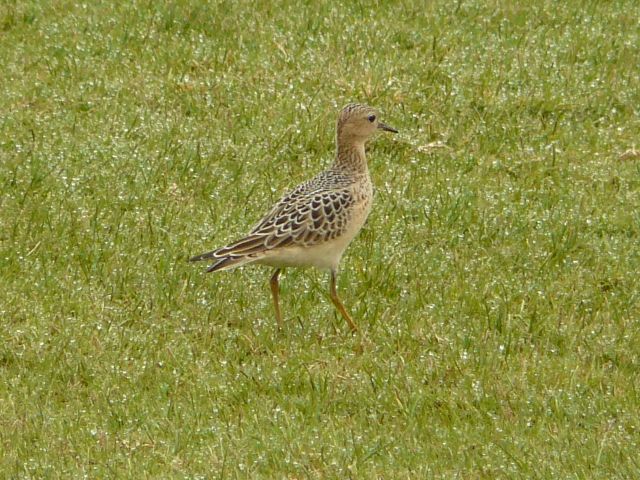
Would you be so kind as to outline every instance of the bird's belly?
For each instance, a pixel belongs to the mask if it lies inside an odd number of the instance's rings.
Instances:
[[[321,269],[332,269],[337,267],[344,250],[338,239],[325,243],[308,247],[296,246],[288,247],[272,251],[256,262],[259,263],[276,267],[313,267]]]

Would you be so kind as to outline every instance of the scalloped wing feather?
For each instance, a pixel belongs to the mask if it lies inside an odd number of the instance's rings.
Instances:
[[[257,261],[266,256],[271,250],[292,246],[313,246],[339,237],[345,230],[352,215],[352,208],[356,202],[348,187],[350,182],[345,179],[340,188],[336,188],[336,177],[328,178],[328,172],[324,172],[315,178],[300,185],[279,200],[269,212],[258,222],[247,236],[216,250],[189,259],[195,261],[210,259],[218,259],[207,271],[225,269]]]

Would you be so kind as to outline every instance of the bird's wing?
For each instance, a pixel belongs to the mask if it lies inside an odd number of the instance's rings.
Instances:
[[[332,189],[327,189],[322,186],[307,187],[303,184],[297,189],[282,198],[272,209],[251,231],[248,237],[261,238],[267,249],[293,244],[294,245],[309,246],[338,237],[344,232],[351,215],[351,208],[355,202],[348,188]]]
[[[247,236],[218,249],[192,258],[192,261],[211,259],[223,259],[234,263],[242,258],[255,257],[272,249],[289,246],[311,246],[340,236],[345,230],[352,213],[351,208],[355,201],[346,183],[339,188],[329,188],[325,179],[320,176],[300,185],[280,199],[273,207],[253,228]]]

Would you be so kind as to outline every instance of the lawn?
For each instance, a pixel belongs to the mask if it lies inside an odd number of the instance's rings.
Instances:
[[[636,1],[392,1],[367,2],[129,1],[5,0],[0,11],[0,478],[158,478],[603,479],[640,477],[640,11]],[[381,136],[369,144],[369,164],[376,190],[374,212],[344,257],[338,288],[361,331],[353,336],[328,299],[328,275],[312,270],[287,270],[281,278],[285,331],[276,329],[266,267],[251,267],[208,275],[186,258],[242,236],[282,193],[332,162],[336,112],[350,100],[374,105],[400,134]]]

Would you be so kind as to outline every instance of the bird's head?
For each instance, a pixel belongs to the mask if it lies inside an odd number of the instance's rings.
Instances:
[[[379,120],[379,112],[375,109],[365,105],[354,103],[350,103],[343,108],[339,115],[337,123],[337,134],[339,139],[358,141],[364,142],[378,131],[380,130],[397,133],[397,130],[385,124]]]

